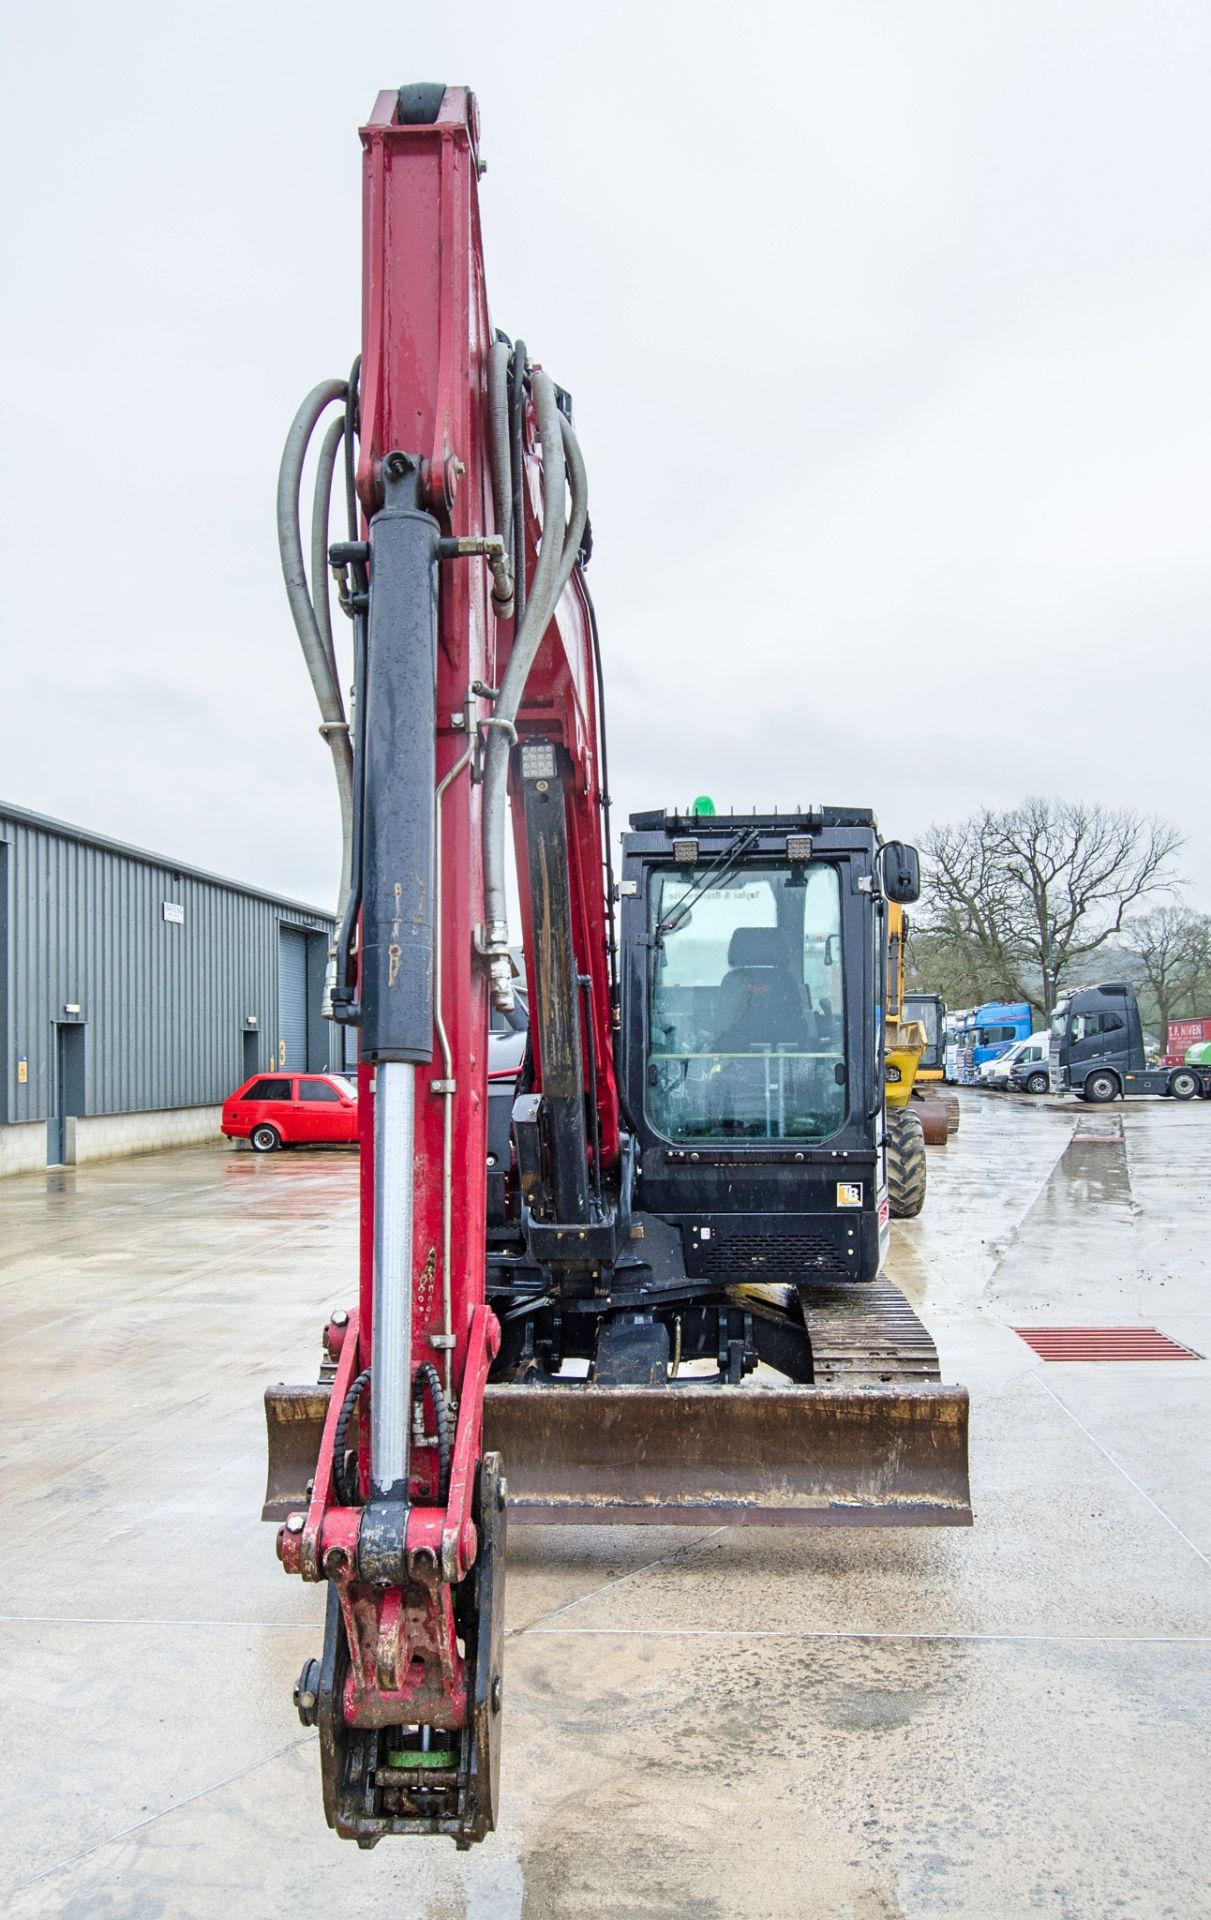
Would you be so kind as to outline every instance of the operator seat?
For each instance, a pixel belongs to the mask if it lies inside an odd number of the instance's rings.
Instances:
[[[720,986],[718,1031],[713,1050],[720,1053],[741,1053],[753,1048],[786,1046],[805,1052],[809,1047],[809,1021],[812,1016],[809,989],[792,973],[789,939],[780,927],[737,927],[732,934],[728,951],[728,971]]]

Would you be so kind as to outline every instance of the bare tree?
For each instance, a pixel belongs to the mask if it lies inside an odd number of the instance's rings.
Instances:
[[[927,939],[937,959],[948,952],[947,971],[958,978],[975,978],[984,983],[986,997],[1025,998],[1020,979],[1020,957],[1014,941],[1014,903],[1008,874],[999,853],[994,814],[988,809],[955,826],[932,826],[923,839],[926,885],[923,907],[916,915],[920,950]]]
[[[969,1007],[989,997],[987,975],[981,970],[978,956],[969,945],[937,933],[918,929],[915,919],[911,921],[906,955],[907,963],[906,983],[910,991],[927,991],[940,994],[949,1007]]]
[[[1123,946],[1137,961],[1154,1008],[1163,1046],[1170,1021],[1185,1015],[1197,1014],[1203,1002],[1211,1001],[1211,918],[1192,911],[1177,903],[1156,906],[1130,923],[1124,930]]]
[[[1010,810],[986,809],[957,825],[931,828],[922,841],[926,857],[927,901],[924,930],[967,948],[990,992],[1027,1001],[1048,1019],[1065,977],[1107,941],[1121,934],[1129,910],[1143,899],[1176,883],[1172,863],[1184,839],[1167,823],[1134,812],[1068,801],[1030,798]]]

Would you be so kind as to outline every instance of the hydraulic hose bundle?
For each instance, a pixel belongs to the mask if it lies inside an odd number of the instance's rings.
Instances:
[[[526,346],[497,340],[489,357],[489,431],[492,490],[497,528],[512,563],[516,630],[512,654],[485,731],[484,800],[484,922],[494,1004],[508,1008],[513,1004],[505,882],[509,750],[530,670],[581,549],[588,517],[587,474],[575,432],[559,405],[554,381],[541,368],[526,372]],[[337,460],[344,443],[350,541],[358,539],[350,417],[356,410],[357,367],[350,382],[330,380],[319,383],[299,407],[283,450],[277,489],[277,529],[283,574],[292,615],[321,713],[320,729],[332,754],[341,813],[342,855],[338,919],[345,921],[358,877],[354,871],[355,827],[354,752],[335,658],[328,579],[329,514]],[[543,450],[543,525],[534,577],[527,590],[524,515],[524,402],[528,382]],[[318,425],[328,408],[342,401],[346,410],[331,420],[320,445],[314,482],[310,548],[310,578],[304,561],[300,501],[304,464]]]
[[[327,409],[336,402],[349,402],[350,384],[330,379],[316,386],[297,410],[280,463],[277,494],[277,526],[280,555],[288,600],[321,714],[320,730],[331,750],[338,791],[342,829],[342,858],[338,917],[343,916],[352,880],[353,796],[353,756],[349,725],[336,666],[328,585],[329,512],[336,463],[343,441],[350,440],[348,409],[329,423],[319,451],[313,498],[310,583],[304,562],[300,513],[300,497],[303,468],[315,429]],[[349,535],[356,539],[356,524]]]
[[[531,371],[530,386],[542,445],[543,525],[536,568],[527,595],[525,574],[522,452],[520,428],[525,349],[520,341],[512,354],[510,407],[505,405],[502,354],[507,360],[508,349],[498,342],[489,369],[490,456],[497,525],[508,549],[515,553],[516,634],[509,661],[495,704],[485,751],[483,824],[485,945],[489,955],[494,1005],[508,1009],[513,1003],[505,888],[505,837],[508,809],[508,764],[517,715],[534,660],[577,559],[588,517],[587,476],[575,433],[559,406],[554,382],[542,368]],[[572,504],[565,524],[568,489]]]

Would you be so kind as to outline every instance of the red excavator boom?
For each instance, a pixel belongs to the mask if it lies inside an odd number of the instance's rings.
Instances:
[[[308,1454],[319,1418],[324,1428],[306,1512],[269,1498],[285,1568],[330,1585],[325,1654],[304,1671],[296,1697],[304,1720],[319,1722],[329,1822],[366,1845],[389,1831],[444,1831],[468,1843],[494,1824],[505,1499],[497,1460],[482,1449],[484,1390],[500,1327],[485,1298],[488,989],[507,1004],[512,992],[503,899],[503,802],[510,747],[527,743],[552,766],[546,792],[566,844],[557,874],[530,872],[551,853],[546,825],[518,817],[516,845],[527,964],[577,983],[546,1059],[535,1049],[532,1084],[573,1113],[563,1181],[584,1186],[618,1158],[618,1130],[592,618],[580,568],[586,529],[584,478],[565,393],[490,327],[478,220],[479,128],[474,96],[465,88],[413,87],[382,93],[364,130],[364,347],[352,382],[318,388],[295,422],[283,492],[296,503],[303,445],[327,403],[345,399],[346,466],[356,431],[357,523],[330,554],[356,627],[356,748],[345,764],[351,794],[349,882],[335,969],[334,1013],[358,1027],[361,1148],[361,1283],[357,1313],[337,1314],[324,1333],[330,1383],[268,1396],[279,1483],[293,1434]],[[317,535],[309,598],[322,637],[326,623]],[[586,1123],[581,1078],[586,1043],[596,1083],[592,1122]],[[527,903],[555,886],[558,906],[536,929]],[[293,528],[284,543],[288,582],[302,551]],[[328,719],[341,770],[349,730]],[[485,893],[485,795],[490,804]]]
[[[587,483],[567,392],[489,322],[478,220],[479,134],[474,98],[466,89],[416,86],[381,95],[362,137],[365,151],[363,351],[351,379],[318,386],[297,415],[282,463],[278,508],[285,580],[334,760],[346,829],[343,909],[331,967],[331,1012],[358,1033],[361,1182],[360,1287],[357,1310],[332,1314],[317,1386],[269,1390],[270,1477],[266,1503],[286,1569],[329,1587],[323,1652],[300,1675],[295,1705],[318,1728],[326,1817],[366,1847],[388,1833],[445,1833],[467,1846],[495,1825],[499,1760],[505,1520],[831,1525],[967,1525],[966,1392],[943,1386],[930,1335],[880,1273],[888,1215],[882,1004],[888,913],[920,890],[916,852],[880,838],[870,810],[834,806],[716,820],[711,807],[633,815],[618,890],[611,881],[599,646],[585,575],[590,549]],[[515,993],[506,898],[511,815],[530,1025],[521,1072],[489,1125],[488,1004],[508,1018]],[[346,718],[325,586],[330,564],[353,632],[355,710]],[[305,454],[319,420],[342,401],[319,446],[308,578],[297,508]],[[329,548],[329,496],[343,448],[349,536]],[[622,990],[615,957],[614,899],[621,904]]]

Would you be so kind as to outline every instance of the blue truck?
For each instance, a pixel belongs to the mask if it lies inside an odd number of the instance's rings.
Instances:
[[[981,1066],[1000,1057],[1015,1041],[1029,1037],[1033,1029],[1034,1012],[1027,1002],[989,1002],[977,1007],[968,1016],[968,1027],[964,1037],[964,1081],[968,1084],[979,1084]]]

